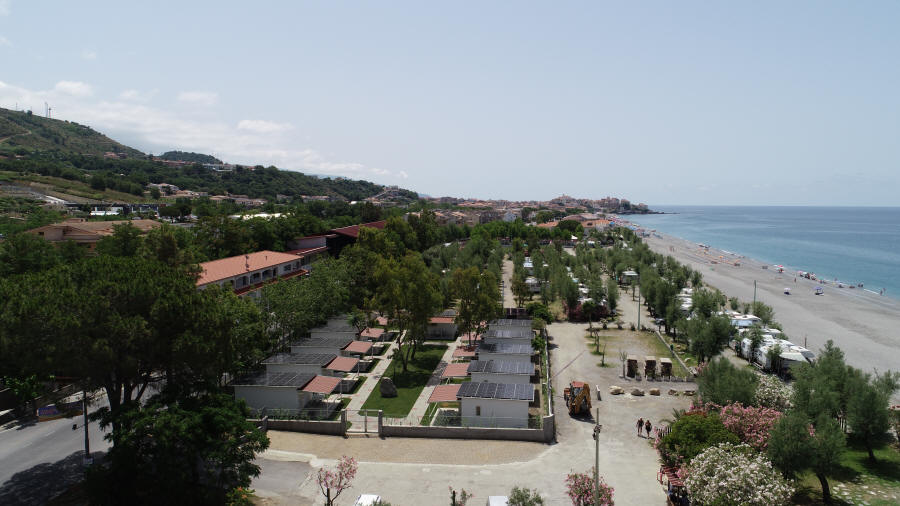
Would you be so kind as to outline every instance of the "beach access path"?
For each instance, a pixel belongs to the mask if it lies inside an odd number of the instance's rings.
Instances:
[[[900,323],[900,301],[859,288],[837,287],[834,283],[809,280],[787,271],[779,273],[776,268],[750,258],[712,248],[702,248],[696,243],[663,234],[654,234],[643,239],[653,251],[672,256],[680,262],[702,273],[704,282],[720,290],[729,297],[736,297],[742,302],[751,302],[754,297],[754,281],[756,281],[756,299],[772,307],[775,313],[774,318],[782,327],[789,340],[817,352],[830,339],[843,350],[848,364],[868,372],[900,369],[900,339],[897,334]],[[824,295],[814,295],[817,286],[823,287]],[[784,294],[785,288],[790,288],[790,295]]]

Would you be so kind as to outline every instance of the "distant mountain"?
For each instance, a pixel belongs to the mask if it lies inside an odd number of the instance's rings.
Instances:
[[[16,111],[0,108],[0,154],[16,154],[23,155],[35,151],[80,154],[101,156],[109,152],[116,153],[128,158],[140,158],[145,156],[142,152],[113,140],[87,126],[68,121],[45,118],[29,112]]]
[[[169,151],[160,155],[158,158],[165,160],[176,161],[181,161],[205,164],[222,164],[222,161],[210,155],[191,152],[184,152],[175,150],[177,151]]]
[[[23,183],[39,182],[50,186],[49,190],[94,200],[126,201],[147,199],[148,183],[167,183],[183,189],[217,195],[232,194],[274,200],[279,196],[298,197],[305,195],[328,196],[349,201],[360,200],[384,193],[386,186],[366,181],[332,176],[317,177],[293,171],[261,166],[235,166],[230,170],[215,170],[202,164],[222,164],[217,158],[205,154],[176,151],[164,153],[161,159],[189,162],[183,166],[152,159],[140,151],[119,143],[88,127],[74,122],[45,118],[28,113],[0,108],[0,179]],[[416,193],[396,188],[397,201],[415,200]]]

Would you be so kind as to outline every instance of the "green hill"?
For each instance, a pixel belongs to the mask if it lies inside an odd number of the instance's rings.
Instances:
[[[168,151],[168,152],[161,154],[158,158],[165,160],[176,161],[181,161],[197,163],[218,164],[222,164],[222,161],[210,155],[192,152],[172,151]]]
[[[123,153],[129,158],[146,156],[136,149],[123,145],[88,127],[74,122],[46,118],[27,112],[16,111],[0,108],[0,155],[25,154],[35,151],[92,155],[101,156],[106,152]]]

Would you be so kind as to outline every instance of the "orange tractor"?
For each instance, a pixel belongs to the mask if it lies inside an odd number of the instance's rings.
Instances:
[[[572,381],[568,387],[564,389],[564,398],[570,415],[574,416],[584,414],[589,414],[591,409],[590,386],[586,383],[578,381]]]

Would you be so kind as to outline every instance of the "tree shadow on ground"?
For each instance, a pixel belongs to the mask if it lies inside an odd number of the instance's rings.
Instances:
[[[39,464],[29,469],[17,473],[0,486],[0,504],[7,506],[45,504],[77,483],[82,481],[85,476],[85,467],[83,463],[84,451],[77,451],[56,462]],[[95,460],[95,464],[102,458],[105,452],[91,453]]]

